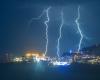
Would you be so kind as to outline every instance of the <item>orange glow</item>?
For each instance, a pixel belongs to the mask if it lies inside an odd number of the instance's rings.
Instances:
[[[38,54],[32,54],[33,57],[38,57],[40,55]]]
[[[28,58],[33,57],[44,57],[43,53],[36,51],[28,51],[25,56]]]
[[[27,57],[31,57],[33,55],[31,53],[27,53],[26,56]]]

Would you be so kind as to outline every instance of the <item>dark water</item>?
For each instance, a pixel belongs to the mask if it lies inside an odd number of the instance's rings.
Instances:
[[[76,64],[68,66],[64,67],[53,67],[51,66],[49,67],[45,65],[41,64],[0,64],[0,80],[100,80],[100,66],[96,65],[78,65],[80,64],[74,65]]]

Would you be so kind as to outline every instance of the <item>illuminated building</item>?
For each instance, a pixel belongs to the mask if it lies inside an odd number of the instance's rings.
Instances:
[[[43,53],[42,53],[38,51],[30,51],[26,52],[25,56],[28,58],[35,57],[43,57],[44,56]]]
[[[45,61],[46,60],[46,56],[43,55],[45,54],[38,51],[28,51],[27,53],[26,51],[25,57],[26,59],[24,60],[29,61],[35,61],[39,62],[41,60]]]

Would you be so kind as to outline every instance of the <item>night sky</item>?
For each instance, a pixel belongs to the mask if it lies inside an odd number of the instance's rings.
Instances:
[[[38,50],[44,52],[45,48],[45,27],[44,23],[43,23],[46,19],[45,15],[42,16],[40,20],[34,20],[29,26],[29,21],[33,18],[35,18],[41,14],[43,10],[48,8],[50,6],[52,7],[49,14],[50,18],[49,27],[49,34],[48,32],[49,38],[48,55],[52,56],[53,54],[55,57],[56,53],[56,48],[59,28],[59,26],[61,22],[61,18],[60,14],[63,9],[64,15],[64,23],[62,31],[63,32],[62,34],[61,45],[60,43],[61,54],[64,52],[71,50],[77,50],[80,37],[80,36],[77,30],[76,23],[75,25],[75,20],[77,16],[77,8],[79,4],[80,6],[80,16],[81,14],[80,21],[80,27],[85,37],[83,40],[82,45],[82,47],[90,46],[95,44],[99,44],[100,42],[100,4],[99,0],[57,0],[15,0],[1,0],[0,3],[0,53],[9,53],[20,54],[28,50]]]

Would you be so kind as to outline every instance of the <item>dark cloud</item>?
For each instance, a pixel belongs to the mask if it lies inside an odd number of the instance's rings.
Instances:
[[[24,3],[22,2],[34,4],[48,5],[62,5],[75,4],[82,4],[90,2],[96,2],[100,0],[19,0],[17,1]]]
[[[95,3],[96,1],[96,3],[100,2],[99,0],[2,0],[1,2],[0,0],[1,5],[0,3],[1,6],[5,6],[6,4],[6,8],[8,6],[14,6],[18,5],[16,6],[22,5],[20,6],[25,5],[30,6],[34,5],[38,5],[51,6],[49,5],[54,6],[62,6],[72,4],[80,4],[91,3]]]
[[[83,32],[87,37],[91,37],[92,38],[91,42],[90,40],[82,45],[82,47],[84,46],[88,46],[93,44],[100,43],[100,36],[99,38],[100,32],[100,4],[99,0],[4,0],[0,1],[0,11],[1,9],[0,16],[1,19],[0,24],[0,52],[9,51],[7,52],[18,53],[24,52],[24,50],[33,49],[44,51],[45,49],[45,26],[42,22],[46,19],[44,15],[40,21],[35,21],[29,26],[27,25],[31,18],[36,17],[41,14],[42,10],[48,6],[53,6],[50,12],[49,34],[49,49],[48,53],[49,53],[52,55],[56,55],[56,47],[58,35],[59,26],[60,22],[60,12],[63,7],[64,9],[64,16],[66,23],[66,24],[63,28],[64,33],[63,34],[63,39],[61,42],[61,51],[64,52],[67,50],[72,49],[76,49],[80,38],[79,34],[75,33],[74,29],[76,29],[77,30],[75,25],[73,25],[74,23],[74,18],[76,18],[77,12],[77,5],[79,4],[81,7],[81,17],[80,21],[81,25],[81,28]],[[74,31],[73,33],[71,32]],[[73,41],[74,38],[74,43]],[[68,25],[69,23],[69,27]],[[56,6],[58,7],[55,7]],[[58,17],[55,17],[56,16]],[[76,17],[73,17],[74,16]]]

